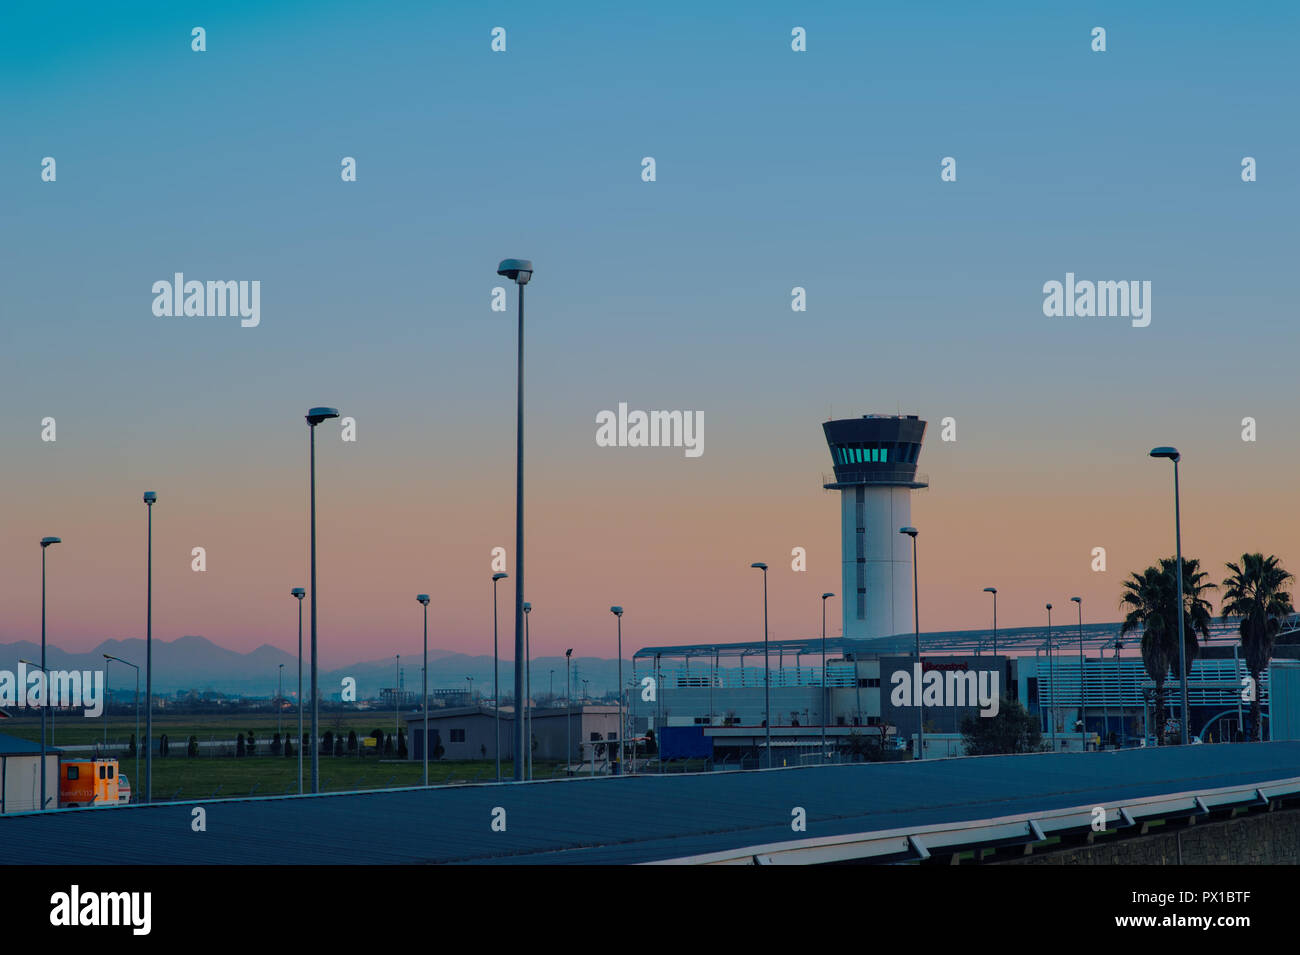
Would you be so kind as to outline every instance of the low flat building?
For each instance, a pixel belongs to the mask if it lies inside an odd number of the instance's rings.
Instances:
[[[6,734],[0,734],[0,814],[34,811],[40,808],[40,744],[28,741]],[[59,778],[59,750],[46,746],[46,795],[49,808],[58,808]]]
[[[532,713],[533,760],[564,760],[570,756],[576,763],[581,757],[583,741],[618,740],[618,707],[613,705],[575,705],[571,709],[564,707],[535,708]],[[496,759],[497,721],[493,707],[479,705],[466,707],[431,708],[428,717],[429,734],[432,743],[430,758],[449,760]],[[424,720],[421,714],[407,714],[406,721],[408,739],[408,760],[423,760]],[[502,760],[513,759],[514,725],[514,707],[502,707],[500,713],[500,751]],[[439,746],[443,749],[440,757],[435,757]]]

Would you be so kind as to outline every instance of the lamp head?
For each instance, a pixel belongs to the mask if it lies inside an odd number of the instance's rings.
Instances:
[[[989,592],[995,594],[997,593],[997,588],[993,587],[986,587],[983,592]]]
[[[429,595],[425,594],[418,594],[417,597],[417,601],[423,605],[428,605],[430,601]]]
[[[565,654],[566,658],[568,658],[572,656],[573,650],[574,649],[570,648],[566,650]]]
[[[1165,446],[1153,448],[1148,455],[1154,458],[1167,458],[1173,460],[1176,464],[1180,459],[1181,455],[1176,448]]]
[[[533,265],[530,260],[516,259],[506,259],[499,264],[497,274],[513,280],[520,286],[527,284],[531,278],[533,271]]]
[[[157,493],[153,491],[146,491],[143,495],[143,502],[147,505],[151,505],[157,501]]]
[[[1051,609],[1053,609],[1053,605],[1051,603],[1047,603],[1046,605],[1046,609],[1050,612]]]
[[[621,617],[624,612],[622,606],[611,606],[610,610],[615,616]]]
[[[899,528],[899,533],[909,536],[915,539],[919,532],[916,528],[910,526]]]
[[[309,410],[306,416],[306,420],[311,427],[316,426],[324,420],[339,417],[339,412],[336,408],[326,407],[314,407]]]
[[[45,548],[53,544],[61,543],[61,538],[51,536],[42,538],[40,542],[41,547]]]
[[[291,590],[291,596],[299,599],[300,600],[305,597],[305,589],[300,587],[296,587]]]
[[[768,569],[767,564],[762,562],[756,562],[751,564],[751,568],[758,569],[765,571]]]
[[[827,592],[822,594],[822,599],[824,600],[835,596],[835,594],[831,592]]]
[[[523,611],[527,614],[531,612],[532,606],[530,602],[524,602],[522,606]]]
[[[1069,599],[1074,602],[1081,604],[1083,598],[1076,596]]]
[[[504,572],[500,572],[493,574],[492,580],[495,581],[501,579],[507,578],[508,574]]]

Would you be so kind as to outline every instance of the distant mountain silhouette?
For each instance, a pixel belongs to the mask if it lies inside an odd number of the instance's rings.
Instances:
[[[246,653],[228,650],[199,635],[187,635],[168,642],[157,638],[153,642],[154,693],[171,695],[178,690],[211,690],[229,694],[271,696],[277,691],[277,665],[284,663],[283,683],[286,696],[295,693],[297,682],[297,656],[266,644]],[[492,695],[492,655],[471,656],[453,651],[429,648],[429,689],[468,688],[470,676],[477,694]],[[105,669],[105,652],[139,665],[141,691],[144,687],[145,640],[139,638],[105,640],[88,653],[71,653],[47,643],[47,665],[52,669]],[[392,658],[319,671],[322,699],[329,700],[339,692],[345,676],[356,679],[359,699],[378,695],[381,687],[392,687],[396,678],[396,661]],[[580,680],[587,679],[589,692],[598,696],[617,684],[617,660],[574,657],[574,695],[582,692]],[[532,670],[533,697],[548,693],[550,669],[555,671],[555,694],[563,696],[565,658],[553,656],[534,659]],[[40,645],[29,641],[0,644],[0,668],[16,672],[19,658],[39,661]],[[129,691],[135,688],[135,671],[121,663],[110,663],[107,670],[111,689]],[[415,692],[420,690],[420,656],[403,654],[404,689]],[[513,692],[513,661],[501,659],[499,680],[503,696]],[[303,677],[305,688],[310,680],[310,660],[304,645]],[[630,660],[624,660],[624,679],[631,677]]]

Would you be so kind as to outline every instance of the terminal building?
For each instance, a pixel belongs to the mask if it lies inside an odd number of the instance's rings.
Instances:
[[[962,754],[961,722],[980,710],[979,700],[957,693],[940,706],[902,692],[903,684],[938,671],[947,685],[961,690],[997,685],[997,697],[1018,701],[1039,719],[1045,743],[1055,750],[1138,745],[1156,734],[1152,684],[1136,651],[1139,635],[1121,639],[1116,625],[1015,629],[992,635],[986,631],[922,634],[919,662],[914,631],[912,541],[899,530],[911,525],[911,493],[929,483],[916,469],[927,423],[912,415],[866,415],[822,424],[835,472],[822,486],[840,494],[842,565],[840,596],[842,636],[768,640],[765,694],[764,642],[647,646],[634,653],[628,704],[632,733],[655,730],[663,757],[706,757],[716,766],[754,766],[766,743],[765,696],[769,695],[774,766],[822,761],[864,742],[916,752],[923,718],[926,758]],[[1234,655],[1236,625],[1217,623],[1188,680],[1190,735],[1214,741],[1237,738],[1249,709],[1239,698],[1246,665]],[[1265,739],[1300,738],[1300,630],[1282,636],[1259,688]],[[1181,695],[1177,681],[1165,682],[1166,716],[1177,717]],[[645,702],[640,691],[646,677],[654,678],[655,701]]]

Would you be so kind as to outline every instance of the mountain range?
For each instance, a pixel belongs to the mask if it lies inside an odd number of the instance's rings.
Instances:
[[[180,690],[210,690],[232,695],[271,696],[277,691],[278,667],[282,663],[285,695],[293,696],[297,680],[297,656],[266,644],[244,654],[224,648],[201,636],[187,635],[171,641],[153,640],[153,681],[155,694],[170,694]],[[429,649],[429,689],[464,689],[472,678],[477,695],[490,697],[492,693],[492,656],[470,656],[456,651]],[[104,653],[138,664],[142,691],[144,683],[145,641],[141,638],[105,640],[89,652],[73,653],[47,643],[46,665],[52,669],[100,670],[105,668]],[[380,688],[394,686],[397,660],[390,658],[319,671],[322,700],[335,698],[345,677],[355,678],[358,699],[378,696]],[[617,660],[573,657],[571,672],[575,696],[581,689],[581,680],[588,680],[588,692],[599,697],[617,685]],[[532,697],[550,693],[552,669],[555,694],[564,695],[565,659],[561,657],[540,657],[532,661]],[[40,645],[29,640],[0,645],[0,668],[17,672],[19,658],[40,661]],[[114,691],[129,691],[135,688],[135,670],[113,661],[108,665],[107,684]],[[420,660],[417,655],[402,660],[404,690],[420,692]],[[513,660],[501,659],[499,679],[503,696],[513,694]],[[305,686],[310,680],[310,661],[304,646],[303,676]],[[630,678],[631,663],[624,660],[624,679]]]

